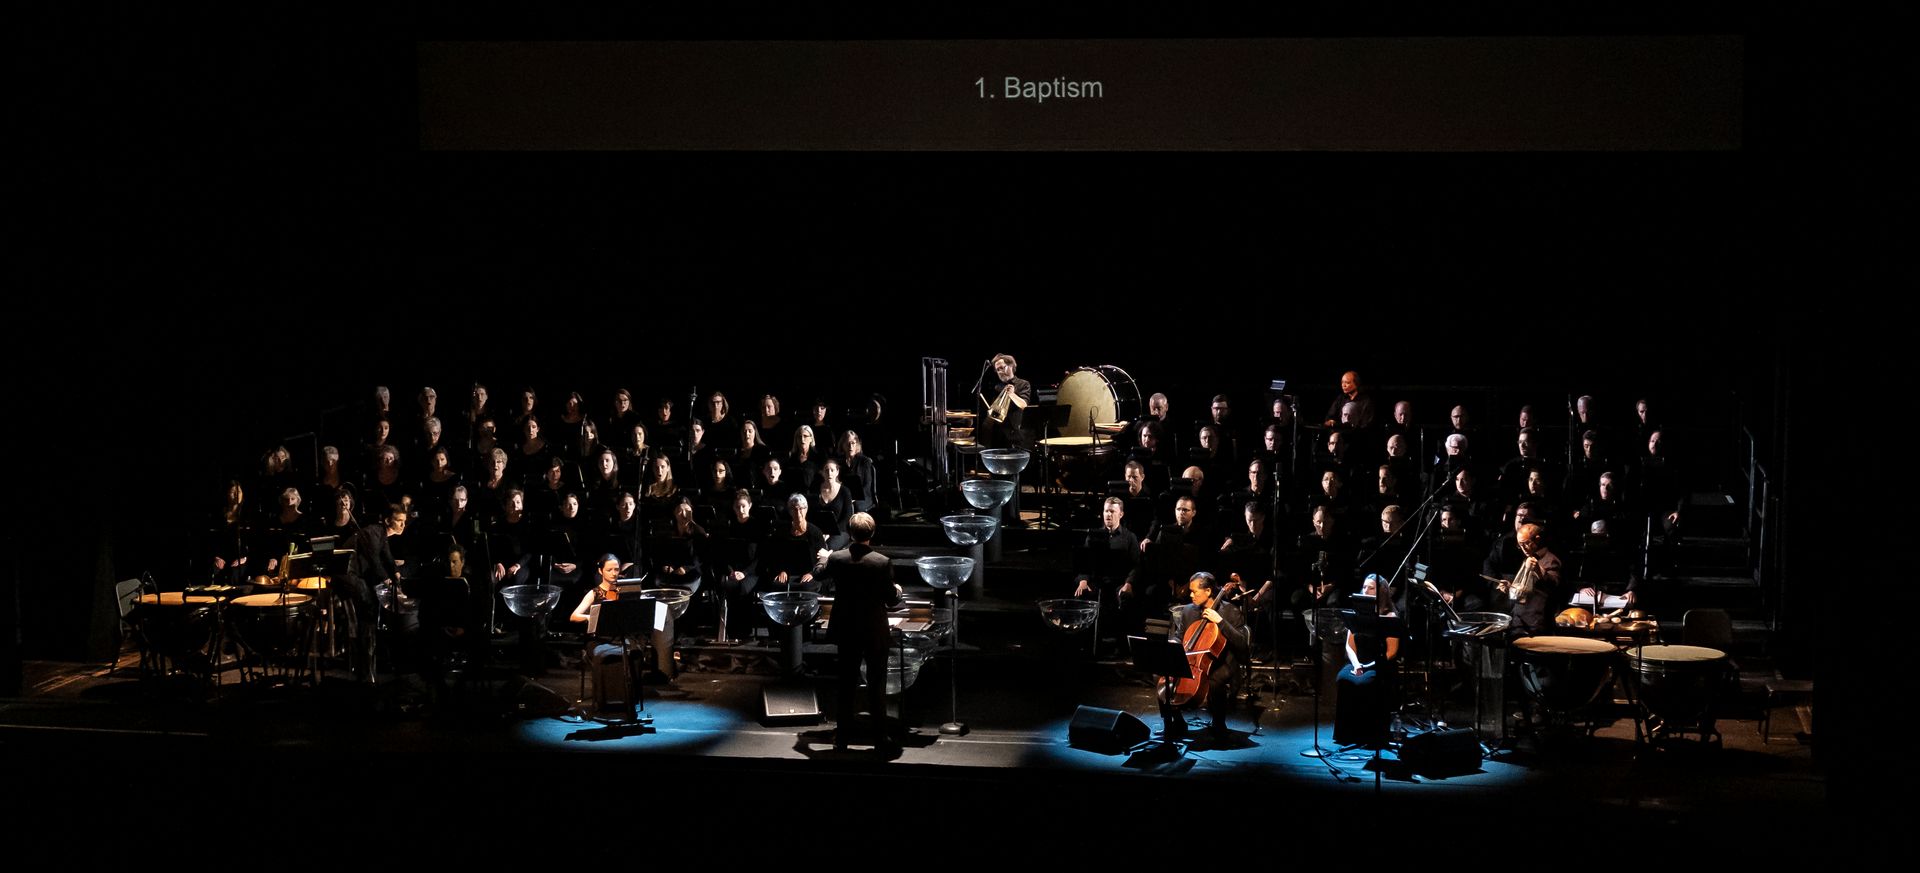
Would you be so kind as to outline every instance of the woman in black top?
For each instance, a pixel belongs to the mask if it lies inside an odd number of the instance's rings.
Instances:
[[[252,536],[251,511],[245,501],[244,489],[238,480],[231,480],[228,485],[222,507],[209,519],[203,553],[209,556],[210,570],[207,578],[215,584],[237,585],[243,582],[247,562],[248,540]]]
[[[509,472],[516,484],[525,486],[544,474],[554,454],[553,447],[541,436],[541,426],[536,416],[528,415],[521,424],[521,441],[517,450],[510,455],[512,461]]]
[[[317,473],[312,487],[303,490],[303,501],[317,505],[322,504],[341,488],[348,484],[350,477],[343,467],[339,450],[332,445],[322,447],[320,455],[321,468]]]
[[[701,490],[700,505],[711,511],[713,518],[723,518],[731,506],[735,492],[739,486],[734,480],[731,466],[726,460],[716,459],[706,468],[707,478]]]
[[[608,519],[614,516],[619,498],[626,490],[623,486],[620,462],[615,452],[603,447],[596,456],[590,459],[585,512],[594,519]]]
[[[326,516],[316,522],[312,530],[314,536],[338,536],[340,544],[344,545],[345,540],[358,532],[361,526],[354,515],[355,498],[351,488],[342,488],[335,492],[332,503]]]
[[[655,447],[649,444],[647,425],[636,423],[625,430],[627,436],[618,453],[618,465],[627,471],[625,477],[619,481],[621,489],[637,493],[646,483],[645,476],[648,470],[647,462],[654,453]]]
[[[718,449],[737,449],[740,444],[740,425],[738,419],[731,415],[730,405],[725,395],[717,391],[710,395],[708,406],[709,417],[705,423],[706,427],[705,441]]]
[[[877,504],[880,483],[877,467],[871,456],[865,453],[862,440],[858,433],[850,430],[843,433],[839,442],[838,458],[843,465],[845,483],[853,493],[853,504],[855,511],[871,513]]]
[[[715,447],[707,437],[707,429],[704,423],[698,420],[693,420],[688,427],[688,441],[686,446],[673,452],[675,458],[690,458],[691,469],[696,470],[710,464],[715,455]]]
[[[796,487],[784,478],[783,462],[779,459],[770,457],[762,463],[757,484],[757,505],[771,507],[778,509],[785,507],[787,497],[796,493]]]
[[[1398,632],[1367,628],[1347,633],[1345,648],[1347,662],[1339,672],[1333,740],[1336,744],[1378,746],[1386,744],[1390,738],[1390,712],[1394,698],[1394,683],[1401,640]],[[1368,575],[1360,594],[1376,598],[1376,613],[1382,617],[1395,617],[1391,594],[1384,590],[1384,581],[1379,575]]]
[[[740,433],[740,448],[733,459],[744,469],[756,469],[773,452],[762,439],[761,430],[752,420],[742,422]]]
[[[611,439],[623,439],[635,426],[643,425],[643,419],[633,401],[632,393],[627,388],[620,388],[615,392],[606,423]]]
[[[796,493],[786,499],[788,517],[771,537],[762,551],[762,576],[768,585],[782,589],[819,590],[820,582],[818,575],[825,566],[827,554],[825,536],[818,526],[810,525],[807,520],[809,506],[806,496]]]
[[[462,484],[462,476],[452,467],[450,450],[444,446],[438,446],[427,455],[429,468],[419,485],[420,502],[435,525],[448,506],[453,489]]]
[[[705,529],[692,519],[694,507],[690,498],[683,496],[672,506],[672,524],[666,536],[654,542],[649,550],[647,563],[653,576],[651,584],[656,587],[684,588],[697,595],[703,582],[701,558],[708,535]]]
[[[851,542],[848,532],[848,523],[854,511],[850,491],[841,481],[843,470],[838,460],[828,459],[821,466],[814,493],[813,512],[828,538],[828,548],[836,550],[847,547]]]
[[[775,445],[785,444],[792,423],[782,417],[780,400],[774,395],[766,393],[761,399],[761,415],[758,421],[758,429],[768,443]]]
[[[559,450],[559,454],[571,463],[577,463],[586,456],[582,454],[583,440],[587,420],[584,410],[584,401],[580,393],[576,391],[568,394],[559,423],[553,428],[555,441]]]
[[[651,461],[653,475],[651,484],[645,489],[642,510],[643,514],[650,522],[669,517],[680,496],[680,491],[674,476],[672,463],[665,454],[657,454]]]
[[[796,489],[802,493],[811,493],[819,476],[820,464],[825,452],[818,447],[814,429],[808,425],[801,425],[795,429],[784,469],[786,478],[791,480]]]
[[[751,494],[743,488],[732,492],[729,509],[716,537],[710,541],[710,555],[707,565],[721,586],[723,623],[727,626],[727,638],[740,638],[755,626],[761,611],[754,599],[754,593],[760,582],[760,551],[769,534],[764,519],[755,513]]]
[[[526,512],[524,491],[516,487],[509,487],[503,499],[501,516],[491,530],[490,549],[494,563],[491,575],[497,589],[529,582],[533,568],[532,550],[536,542],[533,525]]]

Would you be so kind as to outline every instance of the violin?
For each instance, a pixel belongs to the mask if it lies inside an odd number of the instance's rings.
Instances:
[[[1189,665],[1189,676],[1175,679],[1170,702],[1176,706],[1205,705],[1208,695],[1208,678],[1215,660],[1223,654],[1227,646],[1227,637],[1216,622],[1200,619],[1190,625],[1182,641]],[[1224,595],[1217,591],[1201,608],[1203,612],[1217,607]],[[1232,574],[1227,587],[1237,588],[1243,585],[1238,574]]]

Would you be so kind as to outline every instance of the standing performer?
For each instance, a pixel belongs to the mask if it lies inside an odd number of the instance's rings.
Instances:
[[[877,524],[870,514],[856,512],[847,523],[853,542],[849,548],[832,553],[827,560],[828,572],[834,580],[837,601],[829,631],[838,651],[837,719],[835,741],[837,747],[847,746],[860,708],[855,700],[862,662],[867,668],[867,709],[877,745],[898,748],[900,738],[885,731],[887,648],[891,637],[887,619],[888,611],[902,602],[902,587],[892,581],[890,559],[870,547]]]
[[[1017,362],[1012,356],[1004,353],[993,356],[991,363],[999,382],[997,387],[978,396],[986,406],[985,419],[981,422],[982,446],[990,448],[1026,448],[1026,437],[1023,427],[1024,410],[1032,403],[1034,396],[1031,383],[1016,376]]]

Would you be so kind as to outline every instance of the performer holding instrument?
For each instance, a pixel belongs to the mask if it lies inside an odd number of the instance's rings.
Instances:
[[[1228,737],[1227,719],[1234,697],[1230,686],[1240,659],[1248,657],[1249,639],[1240,611],[1229,599],[1242,593],[1240,580],[1236,574],[1226,586],[1219,585],[1211,573],[1197,572],[1188,580],[1189,605],[1179,607],[1175,614],[1177,621],[1174,636],[1187,652],[1191,674],[1186,677],[1165,677],[1158,695],[1164,727],[1163,736],[1174,739],[1185,735],[1187,727],[1181,709],[1191,706],[1205,706],[1212,719],[1207,732],[1216,741]]]
[[[1514,616],[1508,632],[1514,636],[1528,636],[1540,633],[1551,626],[1553,616],[1566,597],[1562,589],[1561,560],[1546,547],[1540,525],[1524,523],[1517,532],[1516,540],[1524,556],[1512,579],[1499,581],[1490,606],[1494,611],[1507,613]]]
[[[997,386],[977,395],[985,407],[985,420],[980,427],[981,445],[988,448],[1026,448],[1027,439],[1023,427],[1024,410],[1033,403],[1034,395],[1031,383],[1016,376],[1017,362],[1012,356],[1004,353],[995,355],[990,362],[998,382]]]

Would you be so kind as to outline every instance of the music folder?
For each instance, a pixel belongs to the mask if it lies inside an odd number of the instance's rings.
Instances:
[[[635,636],[648,632],[665,630],[668,608],[664,601],[645,597],[635,597],[606,601],[589,608],[588,634],[609,637]]]
[[[1180,642],[1172,639],[1130,635],[1127,639],[1128,649],[1136,668],[1157,676],[1193,678],[1192,664],[1187,660],[1187,654]]]

